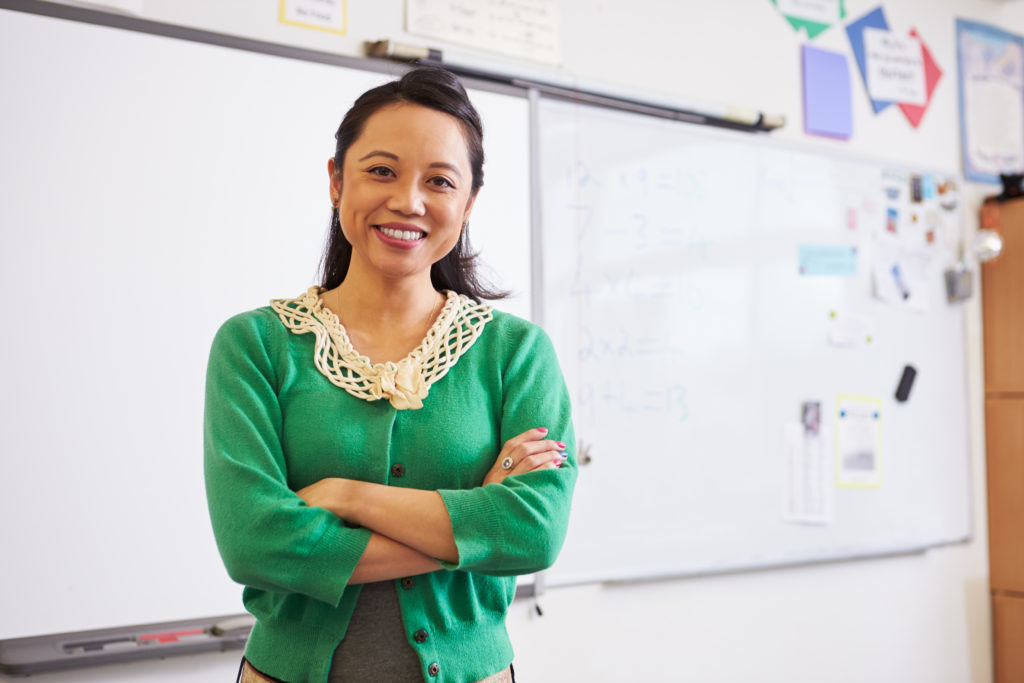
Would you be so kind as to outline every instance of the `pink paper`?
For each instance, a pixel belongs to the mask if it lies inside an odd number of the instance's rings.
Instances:
[[[926,87],[926,104],[922,106],[901,103],[898,105],[913,126],[917,129],[927,108],[930,104],[933,93],[942,74],[941,70],[935,61],[930,51],[918,34],[915,29],[911,29],[910,36],[921,40],[921,44],[924,64]]]

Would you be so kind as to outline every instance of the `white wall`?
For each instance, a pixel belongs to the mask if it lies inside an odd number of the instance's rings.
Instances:
[[[540,598],[545,616],[536,618],[529,604],[516,604],[510,619],[521,680],[537,682],[579,680],[605,681],[978,682],[991,680],[992,668],[988,589],[980,306],[977,297],[967,304],[972,478],[975,536],[971,543],[939,549],[921,555],[695,579],[553,590]],[[564,66],[547,74],[591,86],[597,83],[669,97],[751,106],[787,116],[789,125],[772,135],[806,144],[940,170],[960,169],[954,17],[969,18],[1024,34],[1024,4],[978,0],[890,0],[883,7],[895,31],[918,30],[944,72],[920,129],[914,130],[895,106],[873,115],[858,74],[854,72],[854,135],[848,143],[810,138],[802,133],[799,50],[802,40],[767,0],[563,0],[561,19]],[[145,17],[271,41],[358,56],[364,40],[391,38],[424,45],[425,40],[404,34],[401,0],[348,1],[349,36],[341,37],[277,24],[277,2],[270,0],[144,0]],[[235,674],[236,652],[38,677],[42,681],[227,681]],[[812,44],[852,55],[842,26],[834,26]],[[966,233],[974,232],[979,201],[994,188],[969,186]],[[849,21],[877,7],[873,0],[845,0]],[[544,68],[490,58],[486,62],[541,76]]]

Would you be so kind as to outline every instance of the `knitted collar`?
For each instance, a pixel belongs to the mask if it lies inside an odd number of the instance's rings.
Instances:
[[[443,378],[480,335],[485,324],[492,319],[492,308],[475,302],[466,296],[447,290],[445,304],[420,345],[399,362],[373,363],[354,349],[344,327],[337,316],[323,306],[320,296],[323,290],[315,285],[297,298],[272,300],[270,304],[286,327],[296,334],[315,333],[314,365],[327,379],[353,396],[370,402],[386,398],[396,410],[421,408],[431,385]]]

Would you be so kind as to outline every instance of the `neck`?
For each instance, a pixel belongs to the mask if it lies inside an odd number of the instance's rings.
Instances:
[[[441,304],[441,295],[433,288],[428,272],[421,275],[393,279],[383,277],[376,273],[370,274],[351,268],[345,279],[336,289],[323,294],[328,306],[338,314],[346,328],[371,332],[384,329],[394,331],[413,328],[422,332],[432,323]]]

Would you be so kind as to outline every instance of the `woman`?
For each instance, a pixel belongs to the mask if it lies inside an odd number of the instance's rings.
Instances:
[[[515,591],[515,576],[543,569],[552,563],[563,542],[575,473],[568,395],[549,340],[537,326],[478,303],[488,293],[477,281],[464,233],[483,177],[482,130],[478,116],[455,76],[438,69],[418,69],[362,95],[343,119],[328,169],[333,215],[320,288],[229,319],[214,339],[208,370],[205,428],[205,468],[210,511],[218,547],[231,578],[244,585],[243,602],[257,620],[247,646],[240,680],[327,681],[510,681],[512,652],[503,621]]]

